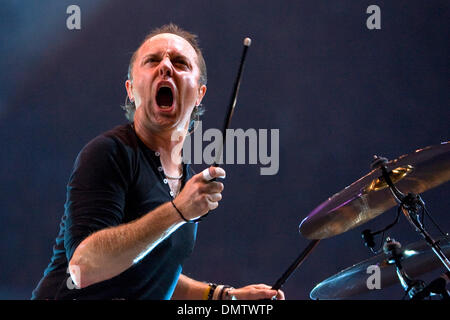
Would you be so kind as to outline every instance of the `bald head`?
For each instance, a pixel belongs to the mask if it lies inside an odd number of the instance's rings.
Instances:
[[[199,81],[201,85],[207,85],[207,73],[206,64],[203,57],[201,50],[198,43],[197,36],[194,34],[184,30],[176,25],[171,23],[172,24],[165,25],[152,31],[147,35],[138,48],[133,54],[130,60],[128,71],[128,79],[132,80],[133,76],[132,73],[135,60],[139,53],[139,50],[152,38],[161,34],[167,33],[175,35],[182,38],[189,43],[194,50],[197,56],[197,64],[200,71],[200,76]]]

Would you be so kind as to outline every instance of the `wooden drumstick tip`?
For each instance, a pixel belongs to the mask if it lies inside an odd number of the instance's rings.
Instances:
[[[251,44],[251,39],[248,37],[247,36],[244,40],[244,46],[245,46],[249,47]]]

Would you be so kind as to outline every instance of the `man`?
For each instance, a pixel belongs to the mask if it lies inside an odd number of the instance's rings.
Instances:
[[[129,77],[125,84],[129,103],[127,108],[128,116],[132,123],[120,126],[96,138],[85,146],[78,156],[68,184],[65,211],[54,249],[53,257],[33,295],[33,299],[266,299],[276,296],[284,300],[284,292],[272,290],[266,285],[252,285],[237,289],[224,285],[209,284],[191,279],[181,273],[184,260],[190,255],[195,241],[198,219],[217,207],[224,186],[221,182],[209,180],[226,176],[223,168],[211,167],[202,173],[194,175],[191,168],[181,162],[181,148],[193,117],[197,112],[206,91],[206,67],[195,36],[172,24],[153,31],[143,42],[130,60]]]

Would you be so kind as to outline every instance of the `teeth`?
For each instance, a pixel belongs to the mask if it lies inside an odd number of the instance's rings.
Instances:
[[[164,109],[169,108],[171,107],[169,106],[160,106],[160,108]]]

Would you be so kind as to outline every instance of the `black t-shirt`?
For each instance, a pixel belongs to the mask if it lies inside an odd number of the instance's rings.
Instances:
[[[197,224],[184,224],[159,244],[141,260],[122,273],[108,280],[97,283],[82,289],[75,288],[68,272],[68,263],[78,245],[89,235],[99,230],[133,221],[172,199],[172,195],[164,175],[158,153],[150,150],[137,136],[131,123],[119,126],[95,138],[82,149],[77,158],[67,186],[67,199],[65,205],[65,211],[60,224],[60,230],[53,248],[53,255],[43,277],[32,294],[33,299],[170,299],[182,269],[183,262],[192,252],[196,238]],[[189,165],[184,164],[184,175],[182,186],[194,174]]]

